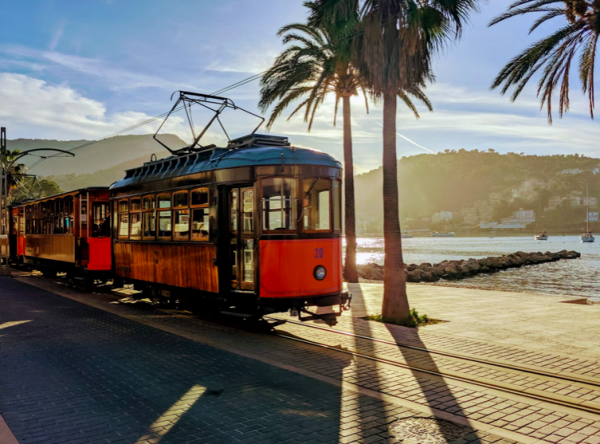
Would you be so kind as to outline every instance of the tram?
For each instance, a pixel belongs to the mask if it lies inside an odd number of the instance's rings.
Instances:
[[[94,280],[110,278],[112,269],[109,205],[109,192],[107,187],[92,187],[73,191],[37,200],[30,201],[11,207],[11,220],[10,235],[11,258],[13,262],[27,264],[40,269],[45,276],[54,276],[59,272],[64,272],[71,277],[84,279],[88,284],[92,284]]]
[[[217,147],[146,163],[141,167],[128,170],[125,177],[110,187],[113,216],[112,228],[114,272],[119,279],[133,284],[159,298],[208,297],[222,300],[222,312],[243,316],[293,310],[305,311],[308,306],[347,306],[350,297],[343,291],[341,229],[341,164],[325,153],[308,149],[291,147],[286,137],[252,135],[230,141],[226,148]]]

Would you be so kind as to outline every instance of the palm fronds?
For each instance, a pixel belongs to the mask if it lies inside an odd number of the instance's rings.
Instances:
[[[499,88],[502,95],[512,90],[511,100],[515,101],[532,78],[539,73],[537,93],[541,108],[546,107],[548,120],[552,124],[553,96],[557,91],[559,100],[558,110],[560,118],[570,109],[570,75],[573,68],[573,60],[579,53],[578,72],[583,91],[588,97],[590,116],[594,117],[595,100],[594,93],[594,79],[596,50],[600,28],[600,2],[596,1],[591,2],[584,0],[520,0],[513,3],[506,12],[493,20],[490,26],[511,18],[533,13],[542,13],[531,26],[530,33],[545,23],[556,18],[564,18],[567,22],[564,26],[532,45],[510,61],[500,72],[492,84],[492,89]]]

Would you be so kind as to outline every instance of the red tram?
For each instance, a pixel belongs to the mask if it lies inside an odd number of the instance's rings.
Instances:
[[[346,306],[350,298],[343,292],[341,241],[341,164],[327,154],[313,150],[291,147],[286,137],[252,135],[247,137],[230,141],[227,148],[212,148],[147,163],[126,173],[126,177],[110,187],[113,213],[113,242],[114,272],[118,278],[148,290],[154,297],[175,298],[206,296],[222,300],[222,312],[243,315],[284,311],[291,309],[301,310],[308,306]]]
[[[108,187],[95,187],[65,193],[34,201],[30,201],[11,207],[10,234],[10,245],[11,257],[14,262],[29,264],[41,269],[45,276],[55,276],[57,272],[66,272],[69,276],[86,279],[90,284],[94,279],[110,278],[112,268],[110,230],[110,208]]]

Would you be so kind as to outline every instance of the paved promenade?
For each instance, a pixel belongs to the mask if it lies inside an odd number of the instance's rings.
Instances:
[[[578,297],[547,295],[471,289],[418,284],[408,284],[408,290],[411,306],[433,318],[451,321],[427,327],[421,331],[441,333],[455,337],[468,338],[505,345],[515,345],[532,349],[556,352],[562,351],[571,356],[600,359],[600,305],[586,305],[572,302],[583,299]],[[383,290],[383,284],[350,284],[350,292],[354,294],[353,310],[345,315],[357,317],[380,313]]]
[[[559,303],[561,298],[508,293],[414,285],[409,286],[411,303],[423,312],[450,321],[416,330],[364,321],[359,316],[378,312],[381,285],[371,284],[350,287],[355,296],[353,312],[346,313],[334,330],[380,339],[380,343],[338,333],[319,323],[311,323],[320,330],[288,323],[276,328],[279,333],[331,345],[330,351],[276,337],[207,324],[188,312],[155,309],[141,304],[117,304],[111,295],[83,293],[40,278],[21,278],[17,281],[4,278],[0,280],[0,413],[20,443],[49,442],[170,442],[252,442],[471,443],[600,443],[600,416],[572,406],[600,407],[599,361],[593,356],[572,358],[546,345],[510,343],[512,317],[501,315],[518,310],[512,303],[519,299],[527,311],[541,313],[533,322],[543,325],[557,312],[564,317],[579,314],[585,321],[598,307]],[[386,358],[386,364],[337,352],[336,348]],[[463,381],[463,376],[498,385],[496,390]],[[529,397],[533,394],[566,401],[564,405]],[[576,329],[564,326],[564,334],[577,334]],[[538,372],[522,374],[510,366]],[[497,310],[508,295],[504,314]],[[470,322],[473,313],[478,313],[478,321]],[[432,370],[442,372],[445,376],[431,375]],[[435,353],[452,353],[465,359]],[[468,296],[464,309],[458,306]]]
[[[458,423],[436,419],[432,412],[408,408],[394,399],[364,391],[343,381],[342,371],[353,364],[351,360],[269,336],[241,332],[206,324],[187,315],[173,314],[140,305],[111,304],[107,295],[91,295],[65,288],[39,278],[21,279],[51,291],[7,278],[0,279],[0,415],[19,443],[75,444],[84,443],[288,443],[414,442],[407,437],[429,427],[439,442],[494,442],[517,443],[486,431],[477,431],[464,419]],[[86,300],[85,305],[72,299]]]

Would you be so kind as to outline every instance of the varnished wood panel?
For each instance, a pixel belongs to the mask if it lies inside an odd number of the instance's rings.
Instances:
[[[5,256],[9,254],[9,239],[7,235],[0,235],[0,256]]]
[[[75,263],[75,237],[66,235],[30,235],[26,235],[26,245],[25,252],[26,256],[72,263]]]
[[[213,260],[216,256],[216,246],[210,245],[131,243],[119,242],[114,244],[115,268],[118,275],[127,278],[178,287],[218,293],[218,268],[213,264]]]

